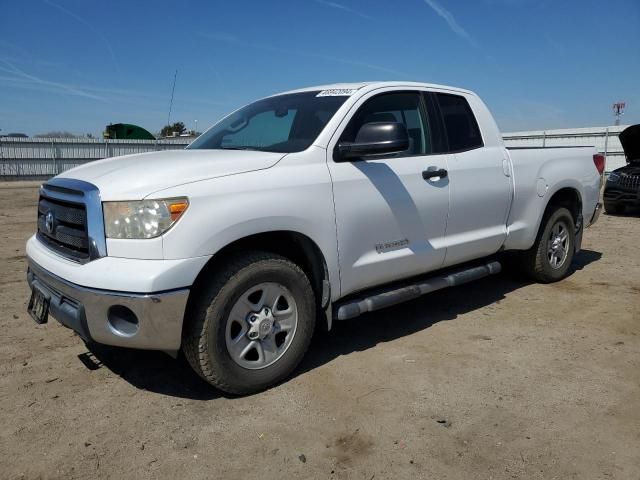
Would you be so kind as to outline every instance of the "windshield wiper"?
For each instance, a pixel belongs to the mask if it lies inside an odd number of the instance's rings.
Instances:
[[[227,147],[222,147],[222,146],[218,148],[224,150],[241,150],[256,151],[260,151],[258,148],[245,146]]]

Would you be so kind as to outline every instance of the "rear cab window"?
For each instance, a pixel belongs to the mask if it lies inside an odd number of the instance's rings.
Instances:
[[[479,127],[473,112],[466,99],[462,96],[451,94],[439,93],[435,93],[434,96],[436,104],[440,112],[444,129],[444,135],[447,141],[448,146],[447,151],[450,153],[460,152],[479,148],[483,146],[483,142]]]

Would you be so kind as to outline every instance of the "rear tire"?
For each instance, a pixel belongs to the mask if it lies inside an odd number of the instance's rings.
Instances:
[[[234,254],[205,278],[195,293],[194,301],[190,303],[183,336],[183,351],[192,368],[206,381],[224,392],[243,395],[261,391],[278,383],[290,375],[302,359],[310,343],[314,331],[316,314],[315,297],[308,278],[298,266],[287,259],[275,254],[257,251]]]
[[[522,267],[528,276],[540,283],[549,283],[559,281],[567,276],[575,251],[575,224],[571,213],[566,208],[558,207],[546,212],[541,223],[541,226],[533,246],[522,255]]]

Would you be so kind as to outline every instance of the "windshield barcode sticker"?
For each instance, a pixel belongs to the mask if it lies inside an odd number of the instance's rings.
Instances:
[[[327,89],[329,90],[324,90],[320,92],[315,96],[317,97],[334,96],[350,96],[358,90],[356,89]]]

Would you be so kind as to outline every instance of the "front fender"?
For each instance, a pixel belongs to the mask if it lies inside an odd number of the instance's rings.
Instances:
[[[164,196],[189,196],[190,207],[180,220],[163,238],[163,258],[168,259],[214,255],[228,245],[249,236],[267,232],[282,231],[293,232],[306,236],[318,246],[326,262],[333,295],[339,295],[339,277],[336,229],[330,176],[324,160],[324,151],[321,149],[321,162],[304,163],[305,158],[295,160],[293,155],[287,156],[278,165],[267,170],[242,174],[189,185],[187,189],[180,187],[162,192]]]

